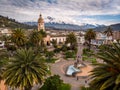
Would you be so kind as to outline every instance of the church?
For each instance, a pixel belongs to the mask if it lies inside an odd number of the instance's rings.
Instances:
[[[60,32],[57,32],[56,35],[52,35],[52,33],[46,34],[48,35],[44,38],[44,42],[46,45],[50,45],[50,41],[55,40],[57,41],[57,44],[61,43],[65,43],[66,39],[66,35],[63,35],[59,34],[61,35],[57,34]],[[41,14],[40,13],[38,20],[38,31],[42,30],[46,32],[45,27],[44,20]]]
[[[38,20],[38,31],[42,30],[45,31],[44,20],[42,17],[41,13]]]

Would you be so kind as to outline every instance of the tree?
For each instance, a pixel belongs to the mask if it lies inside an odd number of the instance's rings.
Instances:
[[[92,30],[94,29],[88,29],[85,35],[85,40],[88,41],[89,51],[91,48],[91,40],[96,38],[96,33]]]
[[[104,63],[99,63],[95,64],[94,63],[95,67],[91,72],[92,82],[91,80],[90,86],[96,90],[120,90],[120,43],[116,43],[118,44],[113,44],[112,47],[108,47],[110,48],[105,51],[104,49],[99,51],[99,52],[96,56],[101,59],[102,59]]]
[[[108,38],[110,38],[110,36],[113,36],[112,28],[110,26],[107,28],[108,29],[104,31],[104,34],[107,35]],[[107,42],[108,44],[108,41]]]
[[[3,78],[3,73],[5,69],[5,65],[6,65],[9,59],[8,60],[8,56],[7,51],[3,50],[0,50],[0,82]]]
[[[23,30],[19,28],[18,28],[12,31],[11,41],[18,47],[21,47],[25,45],[27,40],[27,39]]]
[[[40,90],[60,90],[61,84],[62,86],[63,81],[61,80],[59,75],[56,75],[52,76],[46,79],[46,81],[45,81],[43,86],[42,86]]]
[[[70,42],[70,46],[71,50],[75,49],[77,44],[77,40],[75,35],[72,31],[71,33],[67,35],[66,40],[66,44],[69,44]]]
[[[43,48],[45,46],[44,39],[47,35],[45,31],[41,29],[39,32],[42,36],[42,39],[40,44]]]
[[[49,62],[53,57],[54,55],[54,52],[52,51],[47,51],[46,53],[46,57]]]
[[[108,29],[104,31],[104,34],[108,36],[108,37],[113,35],[112,28],[110,26],[107,28]]]
[[[43,30],[38,31],[40,32],[43,38],[47,36],[46,32]]]
[[[53,39],[51,42],[55,49],[56,47],[57,49],[57,40]]]
[[[46,64],[43,63],[41,57],[37,54],[38,55],[34,54],[34,51],[30,48],[31,49],[26,50],[28,49],[21,49],[17,50],[16,55],[12,58],[11,59],[9,63],[6,67],[6,69],[4,73],[3,72],[3,76],[5,80],[5,84],[7,84],[9,86],[15,88],[13,87],[17,88],[16,87],[20,88],[24,88],[24,90],[31,90],[31,89],[34,84],[38,84],[39,83],[41,84],[43,81],[48,72],[48,70]]]
[[[30,34],[30,43],[31,41],[33,45],[37,47],[40,46],[44,46],[44,38],[46,37],[46,33],[42,30],[39,31],[35,30],[31,32],[33,33]]]
[[[42,40],[42,36],[39,31],[35,30],[31,32],[33,33],[30,34],[30,43],[31,41],[33,45],[37,47],[40,45],[40,41]]]

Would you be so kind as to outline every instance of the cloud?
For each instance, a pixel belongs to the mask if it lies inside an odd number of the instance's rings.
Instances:
[[[100,20],[100,19],[95,16],[99,15],[97,16],[112,15],[113,15],[114,18],[114,15],[120,15],[120,0],[68,0],[70,1],[66,0],[0,0],[0,11],[2,15],[9,16],[9,17],[17,19],[19,21],[37,21],[38,18],[40,13],[42,13],[45,19],[48,16],[54,17],[56,21],[63,21],[67,23],[81,24],[82,23],[99,24],[109,24],[118,22],[119,21],[113,20],[112,19],[112,17],[105,21],[105,18]],[[88,17],[90,16],[94,16],[92,18]],[[47,20],[48,19],[44,20],[47,21]],[[112,21],[110,22],[111,19]],[[99,21],[97,20],[99,19]]]

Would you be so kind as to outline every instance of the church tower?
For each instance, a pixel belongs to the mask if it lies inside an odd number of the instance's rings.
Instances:
[[[44,18],[43,20],[41,13],[38,20],[38,31],[42,30],[45,31],[44,22]]]

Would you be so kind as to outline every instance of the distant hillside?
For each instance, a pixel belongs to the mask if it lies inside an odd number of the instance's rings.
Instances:
[[[79,25],[67,24],[63,23],[65,22],[61,23],[57,23],[51,22],[53,23],[45,23],[45,27],[48,28],[58,29],[62,29],[63,31],[63,29],[68,30],[81,30],[81,27]]]
[[[114,31],[115,30],[120,31],[120,23],[116,24],[110,25]]]
[[[120,23],[116,24],[113,24],[109,26],[111,27],[113,31],[120,31]],[[108,26],[103,26],[101,27],[96,27],[95,30],[98,31],[105,31],[106,30]]]
[[[59,22],[47,22],[46,24],[45,22],[45,27],[50,29],[59,30],[86,30],[90,28],[92,28],[95,29],[93,28],[105,26],[106,25],[99,25],[85,24],[81,25],[69,24],[63,22],[57,23]],[[32,25],[37,25],[37,22],[25,22],[25,24]]]
[[[29,29],[33,29],[37,28],[35,25],[33,26],[21,23],[20,23],[16,21],[14,20],[16,19],[13,19],[6,17],[0,15],[0,27],[6,27],[14,29],[17,28]]]

